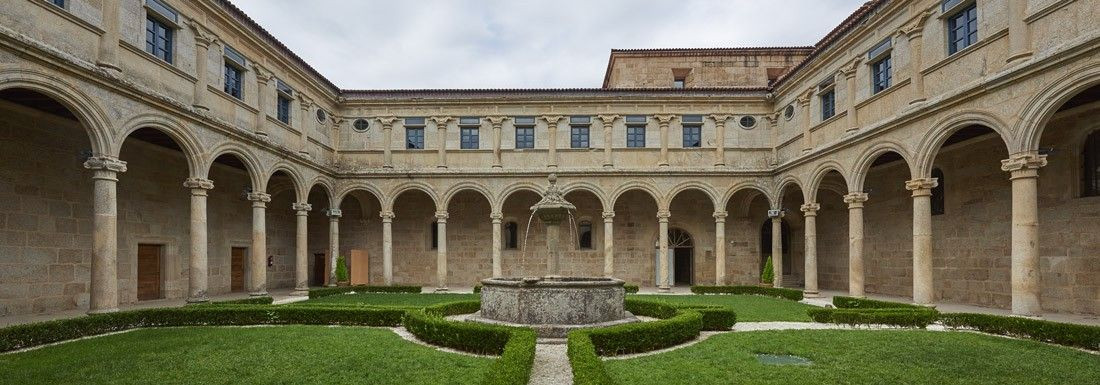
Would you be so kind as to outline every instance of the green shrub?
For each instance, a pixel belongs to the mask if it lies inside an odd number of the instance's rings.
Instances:
[[[336,262],[336,268],[335,273],[337,282],[348,282],[349,279],[348,274],[349,274],[347,266],[346,257],[342,255],[339,255]]]
[[[482,285],[478,284],[479,285],[475,285],[473,289],[473,293],[478,294],[476,293],[481,293],[482,289]]]
[[[676,307],[667,303],[658,301],[627,298],[624,304],[624,309],[637,316],[641,316],[665,319],[675,316],[677,311]]]
[[[774,270],[772,258],[771,256],[767,256],[765,264],[763,270],[761,274],[761,283],[766,284],[772,284],[774,281]]]
[[[888,308],[884,309],[811,309],[807,312],[814,322],[855,325],[888,325],[904,327],[916,327],[923,328],[937,320],[939,313],[934,309],[929,308],[917,309],[906,309],[902,308],[894,309]]]
[[[682,305],[676,307],[680,309],[699,312],[702,316],[702,323],[701,330],[708,331],[728,331],[733,327],[736,322],[736,315],[733,309],[725,306],[707,305]]]
[[[248,304],[269,305],[273,303],[274,299],[269,296],[262,296],[258,297],[250,297],[232,300],[214,301],[200,303],[188,304],[191,306],[218,305],[231,305]]]
[[[438,304],[426,307],[423,309],[425,313],[442,317],[464,314],[469,314],[480,310],[480,300],[470,300],[468,301],[458,301]]]
[[[691,291],[696,294],[729,294],[752,295],[761,295],[796,301],[800,301],[804,298],[801,290],[781,288],[776,288],[752,286],[692,286]]]
[[[1018,317],[1002,316],[986,314],[960,313],[940,314],[939,320],[947,327],[955,329],[973,329],[981,332],[1028,339],[1091,350],[1100,351],[1100,326],[1079,325]]]
[[[378,286],[358,285],[356,286],[332,287],[318,288],[310,289],[309,294],[310,299],[354,292],[359,293],[421,293],[421,286]]]
[[[447,320],[441,316],[448,312],[455,312],[466,309],[478,301],[464,301],[432,306],[431,312],[415,310],[407,312],[404,323],[406,328],[418,338],[429,343],[472,353],[500,355],[480,383],[494,385],[522,385],[528,383],[534,359],[536,336],[533,330],[526,328],[517,328],[469,322],[458,322]]]
[[[75,318],[12,326],[0,329],[0,351],[9,351],[51,343],[136,328],[147,327],[226,325],[286,324],[358,325],[363,326],[399,326],[406,311],[398,309],[335,307],[329,308],[322,307],[300,308],[276,306],[230,305],[216,306],[191,306],[176,308],[153,308],[87,316]]]
[[[534,331],[527,329],[512,330],[512,335],[509,339],[500,358],[495,361],[479,384],[485,385],[524,385],[528,384],[534,360],[537,336]]]
[[[576,385],[614,385],[615,381],[608,375],[602,361],[596,352],[596,349],[588,333],[588,330],[577,330],[569,333],[567,341],[567,355],[571,365],[573,377],[573,383]]]
[[[638,293],[639,289],[640,289],[638,285],[630,284],[624,284],[624,287],[625,293],[630,294],[634,294]]]
[[[842,296],[834,296],[832,301],[835,308],[856,309],[877,309],[894,308],[917,309],[924,309],[928,308],[918,305],[905,303],[875,300]]]
[[[691,340],[697,337],[702,327],[702,316],[699,312],[690,310],[681,310],[676,316],[658,321],[626,324],[596,329],[586,329],[599,355],[618,355],[645,352],[664,348],[680,344]]]

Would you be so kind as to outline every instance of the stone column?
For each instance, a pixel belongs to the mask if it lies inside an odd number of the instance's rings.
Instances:
[[[730,117],[729,115],[718,114],[714,114],[709,116],[715,121],[716,133],[716,144],[714,164],[715,167],[725,167],[725,150],[726,124]]]
[[[813,137],[811,118],[811,112],[809,107],[814,96],[815,88],[811,88],[804,91],[803,96],[797,99],[796,101],[801,111],[801,124],[803,132],[802,143],[802,152],[805,154],[813,151],[815,145]]]
[[[93,243],[91,267],[89,313],[93,314],[114,312],[118,311],[118,288],[117,265],[118,242],[117,231],[117,174],[127,171],[126,162],[110,156],[94,156],[85,160],[84,167],[93,171]]]
[[[217,41],[217,37],[207,28],[193,21],[188,24],[194,33],[196,48],[196,76],[197,80],[194,84],[193,101],[193,108],[200,110],[209,110],[209,106],[206,100],[207,92],[207,87],[210,82],[207,69],[209,59],[208,56],[209,46]]]
[[[556,116],[542,116],[541,118],[547,122],[548,136],[548,154],[547,167],[552,168],[557,168],[557,139],[558,123],[565,117],[558,115]]]
[[[268,135],[265,129],[268,108],[267,95],[271,91],[269,87],[270,81],[274,79],[274,75],[268,70],[258,63],[252,63],[253,71],[255,72],[257,81],[257,110],[258,110],[254,124],[254,133],[261,137],[267,137]]]
[[[857,87],[855,79],[858,69],[862,61],[862,56],[855,59],[839,71],[846,80],[846,102],[848,110],[845,119],[847,123],[846,133],[858,131],[860,125],[856,106]]]
[[[669,135],[670,123],[675,116],[666,114],[667,115],[655,115],[654,117],[659,123],[661,147],[660,152],[660,158],[658,166],[663,167],[669,167],[669,160],[668,152],[669,144]]]
[[[906,181],[906,189],[912,191],[913,203],[913,298],[914,304],[925,305],[931,305],[933,301],[932,237],[931,218],[931,199],[932,189],[938,185],[937,178],[923,178]]]
[[[506,118],[503,116],[491,116],[487,118],[492,126],[493,132],[492,142],[493,148],[493,154],[494,162],[492,166],[494,168],[502,168],[501,145],[502,125]]]
[[[816,203],[809,203],[801,206],[804,218],[805,255],[804,260],[805,279],[804,296],[810,298],[814,298],[819,296],[818,283],[817,254],[816,219],[817,213],[820,209],[820,204]]]
[[[923,76],[922,71],[923,64],[922,60],[923,48],[923,29],[924,23],[932,13],[925,11],[910,25],[902,29],[901,34],[907,36],[910,46],[909,50],[910,56],[911,80],[913,88],[913,98],[910,102],[910,104],[918,103],[926,100],[926,96]]]
[[[296,214],[296,243],[295,266],[295,288],[291,295],[300,296],[308,295],[309,288],[308,285],[308,215],[312,208],[310,204],[303,202],[292,204],[292,209]]]
[[[443,292],[448,291],[447,282],[448,273],[447,258],[447,242],[446,224],[449,214],[445,211],[438,211],[435,216],[437,220],[438,235],[437,246],[437,285],[436,292]]]
[[[327,286],[337,286],[336,270],[338,262],[338,258],[340,253],[339,240],[339,221],[342,215],[341,209],[332,208],[324,212],[329,219],[329,263],[328,282]]]
[[[252,202],[252,234],[251,257],[250,280],[249,296],[264,296],[268,295],[266,288],[267,255],[266,236],[266,204],[272,200],[269,194],[261,192],[248,193],[247,199]]]
[[[658,259],[658,270],[659,272],[658,287],[659,292],[669,292],[671,289],[671,283],[668,276],[669,272],[668,255],[668,222],[671,215],[668,210],[660,210],[657,215],[659,224]]]
[[[1028,2],[1027,0],[1007,0],[1009,19],[1009,37],[1010,55],[1007,61],[1011,63],[1026,59],[1032,55],[1030,31],[1027,21],[1026,23]]]
[[[603,130],[604,144],[604,157],[603,168],[611,168],[614,166],[612,153],[613,145],[613,128],[614,122],[620,117],[617,115],[599,115],[598,117],[601,121]]]
[[[200,178],[188,178],[182,185],[190,190],[191,198],[190,229],[189,287],[188,303],[196,303],[207,302],[208,280],[208,242],[207,199],[208,193],[214,186],[211,180]]]
[[[864,243],[863,220],[863,210],[864,204],[868,199],[868,194],[860,192],[853,192],[844,196],[844,202],[848,204],[849,210],[849,295],[853,297],[861,298],[865,296],[864,289],[864,276],[863,249]]]
[[[435,123],[437,130],[438,150],[438,155],[437,168],[447,168],[447,154],[446,150],[447,144],[447,127],[452,118],[444,116],[437,116],[430,119]]]
[[[783,212],[779,211],[776,215],[770,215],[772,227],[772,242],[771,247],[772,251],[773,273],[773,287],[777,288],[782,287],[783,265],[782,230],[782,224]]]
[[[490,215],[492,226],[492,264],[493,276],[494,278],[503,276],[502,271],[501,259],[502,251],[502,229],[501,227],[503,216],[501,212],[492,212]]]
[[[1012,191],[1012,223],[1011,276],[1012,310],[1014,315],[1037,317],[1042,315],[1041,300],[1037,193],[1038,169],[1047,164],[1046,156],[1033,153],[1014,154],[1008,159],[1002,161],[1002,170],[1011,173]]]
[[[614,274],[614,247],[613,224],[615,214],[614,211],[604,211],[602,215],[604,222],[604,240],[603,244],[604,264],[604,268],[603,269],[605,277],[612,277]]]
[[[393,285],[392,231],[392,223],[394,216],[393,211],[383,211],[379,213],[382,220],[382,229],[383,233],[382,238],[384,285],[389,286]]]
[[[120,30],[119,15],[121,8],[118,0],[102,0],[102,20],[101,25],[104,32],[100,37],[98,44],[98,56],[96,65],[113,72],[120,73],[121,69],[118,64],[119,63],[117,54],[120,38]]]
[[[715,284],[721,286],[726,284],[726,249],[725,222],[728,214],[724,211],[716,211],[712,214],[715,220],[715,241],[716,279]]]
[[[392,116],[382,117],[376,118],[382,127],[383,133],[383,149],[384,153],[383,168],[389,169],[393,169],[392,150],[392,131],[393,123],[399,119]]]
[[[308,147],[309,143],[308,139],[309,135],[309,129],[310,123],[313,119],[310,113],[313,106],[313,100],[306,96],[306,95],[298,91],[297,97],[301,111],[299,115],[300,144],[300,147],[298,153],[302,155],[309,155]]]

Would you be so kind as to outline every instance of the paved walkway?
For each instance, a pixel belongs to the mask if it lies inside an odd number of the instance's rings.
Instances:
[[[936,303],[934,307],[941,312],[948,313],[980,313],[1007,316],[1011,316],[1011,310],[1007,309],[984,307],[970,305],[951,303]],[[1061,313],[1044,313],[1041,318],[1050,321],[1100,326],[1100,315],[1088,315]],[[803,300],[803,302],[813,305],[820,306],[827,304],[832,304],[832,296],[846,296],[848,292],[826,290],[821,292],[821,297]],[[907,297],[893,296],[874,294],[869,294],[865,297],[871,299],[906,303],[910,303],[912,299]]]
[[[573,380],[571,370],[571,366],[567,356],[567,345],[560,343],[538,343],[536,346],[535,358],[532,369],[529,385],[573,385]]]

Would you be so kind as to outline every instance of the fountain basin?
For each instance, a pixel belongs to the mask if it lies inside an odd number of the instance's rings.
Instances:
[[[562,338],[572,329],[608,326],[638,321],[635,317],[624,309],[625,291],[623,287],[624,281],[611,278],[563,277],[550,276],[538,278],[493,278],[482,280],[481,303],[480,311],[470,316],[467,320],[496,324],[534,328],[539,336],[545,338]]]

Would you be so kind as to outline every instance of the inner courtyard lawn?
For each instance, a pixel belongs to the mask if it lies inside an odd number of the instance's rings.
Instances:
[[[716,384],[1053,384],[1095,384],[1100,375],[1100,356],[1063,347],[964,332],[940,332],[917,330],[869,331],[802,330],[794,331],[738,332],[717,335],[695,345],[665,353],[632,359],[604,361],[609,374],[623,384],[652,385],[685,384],[701,385]],[[801,356],[814,361],[811,366],[778,366],[761,364],[756,357],[757,353]]]
[[[664,302],[675,305],[720,305],[733,307],[738,322],[786,321],[791,322],[811,322],[807,310],[815,307],[793,301],[762,296],[744,295],[631,295],[632,298]]]
[[[356,294],[341,294],[318,298],[300,302],[300,304],[360,304],[384,306],[402,306],[421,307],[450,302],[481,299],[479,294],[442,293],[438,294],[426,293],[358,293]]]
[[[147,329],[71,342],[20,353],[0,355],[0,384],[336,384],[476,384],[491,363],[491,359],[442,352],[406,341],[389,330],[357,327],[291,326],[268,327],[203,327]]]

